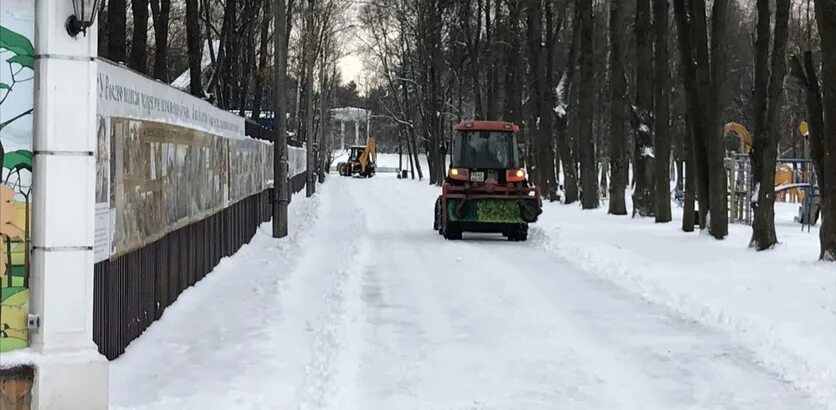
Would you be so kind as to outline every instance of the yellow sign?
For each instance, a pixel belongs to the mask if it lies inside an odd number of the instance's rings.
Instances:
[[[809,133],[808,124],[806,121],[802,121],[799,126],[799,128],[800,132],[803,137],[808,137]]]

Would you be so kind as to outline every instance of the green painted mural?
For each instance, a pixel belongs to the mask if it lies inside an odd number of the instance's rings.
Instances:
[[[0,120],[0,162],[2,169],[0,176],[0,353],[28,346],[27,322],[29,295],[29,244],[31,205],[31,189],[33,158],[32,152],[33,108],[35,62],[34,37],[34,0],[3,0],[0,4],[0,62]]]

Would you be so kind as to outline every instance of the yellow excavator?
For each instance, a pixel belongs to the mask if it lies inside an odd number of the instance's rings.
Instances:
[[[338,163],[337,168],[339,175],[349,177],[356,175],[367,178],[375,176],[376,160],[376,142],[372,136],[366,146],[352,146],[349,150],[349,157],[347,161]]]

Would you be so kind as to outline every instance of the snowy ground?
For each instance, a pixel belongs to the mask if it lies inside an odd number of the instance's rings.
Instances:
[[[744,225],[731,225],[729,238],[719,242],[701,233],[685,234],[677,229],[681,224],[681,209],[675,209],[675,221],[669,225],[655,224],[652,219],[641,220],[606,215],[606,206],[596,211],[580,211],[577,207],[557,205],[549,207],[539,225],[544,247],[572,261],[585,270],[596,273],[656,304],[666,307],[677,314],[731,335],[752,353],[752,361],[814,397],[828,408],[836,409],[836,268],[816,261],[819,253],[818,228],[802,233],[800,225],[792,221],[798,212],[798,204],[777,203],[776,208],[776,227],[781,244],[771,251],[759,253],[747,248],[752,228]]]
[[[550,205],[527,243],[510,243],[491,236],[468,236],[461,242],[446,242],[431,229],[433,204],[438,189],[384,175],[367,180],[331,177],[312,200],[296,199],[291,205],[291,238],[274,241],[264,232],[184,295],[111,366],[111,407],[137,409],[676,409],[801,409],[836,408],[834,368],[836,361],[836,274],[831,267],[815,263],[816,247],[811,235],[797,233],[798,226],[782,222],[779,228],[784,245],[764,255],[746,250],[747,229],[733,229],[731,239],[721,242],[677,232],[677,226],[581,211],[573,206]]]

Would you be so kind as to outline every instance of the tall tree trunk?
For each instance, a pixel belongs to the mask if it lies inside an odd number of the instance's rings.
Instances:
[[[522,84],[520,80],[524,75],[522,68],[522,57],[519,50],[522,48],[519,32],[522,6],[521,2],[513,1],[509,3],[508,32],[507,30],[509,46],[506,47],[505,59],[506,63],[505,82],[505,98],[501,114],[501,118],[514,123],[522,127]]]
[[[245,6],[242,26],[245,34],[243,50],[239,53],[243,57],[239,63],[242,68],[242,72],[238,78],[240,85],[240,92],[238,98],[238,102],[239,116],[245,117],[249,98],[251,78],[255,73],[256,69],[255,36],[257,26],[255,25],[256,17],[260,10],[259,1],[255,0],[250,0]]]
[[[700,228],[709,225],[709,233],[717,239],[723,239],[728,234],[728,207],[726,187],[726,175],[723,162],[724,152],[722,130],[717,119],[720,105],[719,92],[723,82],[721,69],[724,61],[725,23],[712,24],[711,53],[714,57],[710,59],[705,7],[705,0],[692,0],[686,5],[685,0],[674,0],[674,14],[676,19],[681,59],[683,66],[683,83],[686,95],[687,117],[691,122],[692,142],[692,154],[697,195],[700,208]],[[715,0],[711,19],[716,22],[725,22],[728,6],[728,0]]]
[[[823,177],[825,184],[821,187],[822,197],[822,224],[820,230],[820,237],[821,249],[820,258],[827,261],[836,262],[836,4],[831,0],[816,0],[816,19],[818,23],[821,44],[822,60],[823,114],[824,122],[822,146],[823,150]]]
[[[594,47],[593,40],[593,15],[592,0],[579,0],[576,7],[581,7],[580,67],[581,78],[579,95],[580,99],[578,116],[581,163],[582,170],[581,183],[583,191],[581,200],[583,209],[596,209],[599,205],[597,166],[593,136],[594,106],[594,91],[595,93],[593,58]]]
[[[168,82],[167,64],[168,52],[168,36],[171,6],[171,0],[150,0],[150,2],[153,18],[153,22],[155,37],[155,51],[153,71],[154,77],[164,82]]]
[[[148,0],[132,0],[133,24],[133,33],[132,37],[130,58],[128,63],[129,67],[143,74],[147,73],[147,50],[148,20],[149,16],[148,9]]]
[[[260,29],[259,59],[258,66],[255,71],[253,109],[251,119],[257,121],[260,119],[264,94],[264,78],[267,65],[270,21],[272,20],[272,13],[271,2],[274,0],[264,0],[264,12],[262,18],[262,23]]]
[[[315,45],[316,33],[315,23],[316,21],[313,9],[315,0],[308,0],[308,4],[306,9],[305,42],[303,53],[305,57],[307,69],[304,76],[305,100],[305,138],[307,151],[306,162],[307,175],[306,182],[306,196],[309,197],[315,193],[315,152],[314,129],[314,109],[313,78],[314,66],[316,58],[316,49]]]
[[[622,39],[623,15],[621,1],[612,1],[608,4],[610,9],[609,32],[610,48],[609,59],[610,105],[610,124],[609,155],[611,175],[609,206],[608,213],[615,215],[626,215],[625,186],[624,182],[627,169],[624,152],[626,137],[625,123],[627,118],[626,101],[626,80],[624,72],[624,57],[621,43]]]
[[[445,161],[439,150],[442,141],[439,133],[441,128],[440,115],[441,110],[440,103],[440,84],[444,62],[441,47],[441,26],[443,22],[442,3],[438,0],[433,0],[424,3],[425,8],[423,25],[425,45],[429,52],[429,57],[426,78],[428,85],[429,91],[425,97],[425,116],[430,118],[425,119],[427,140],[428,161],[431,168],[430,177],[430,184],[441,185],[446,175],[446,170],[444,169]]]
[[[195,96],[203,98],[204,94],[202,84],[202,73],[203,43],[200,28],[198,0],[186,0],[186,21],[187,41],[190,81],[190,93]]]
[[[238,59],[239,53],[236,40],[238,36],[236,28],[237,22],[237,0],[226,0],[224,9],[224,13],[220,39],[220,51],[218,60],[220,68],[217,77],[220,93],[218,100],[219,105],[223,108],[231,108],[233,90],[232,83],[238,80],[234,76],[234,67],[235,63]]]
[[[705,154],[705,148],[701,139],[703,125],[700,101],[699,88],[697,84],[697,67],[693,48],[695,41],[692,34],[693,26],[685,0],[673,0],[674,9],[682,70],[682,75],[686,98],[686,109],[685,120],[689,138],[686,144],[686,162],[687,166],[686,175],[693,183],[695,198],[698,202],[700,214],[699,223],[701,229],[706,228],[706,217],[708,209],[708,175]]]
[[[669,175],[672,139],[670,133],[670,72],[669,63],[668,32],[669,0],[654,0],[655,49],[654,102],[655,156],[655,185],[655,215],[657,224],[671,222],[670,179]]]
[[[317,162],[318,172],[318,179],[320,183],[324,182],[325,176],[327,173],[328,153],[330,153],[330,140],[329,135],[330,129],[328,117],[328,106],[329,82],[327,76],[328,58],[327,47],[323,44],[321,47],[321,54],[319,86],[320,90],[319,100],[320,104],[319,111],[319,124],[318,141],[319,145],[318,154],[320,158]]]
[[[654,215],[653,170],[653,133],[650,122],[651,112],[653,105],[653,61],[652,48],[650,0],[636,0],[636,34],[637,68],[635,114],[634,169],[635,187],[633,195],[633,215],[650,216]]]
[[[710,214],[709,233],[717,239],[724,239],[728,234],[728,200],[727,177],[724,165],[725,151],[723,141],[723,129],[720,119],[720,114],[722,110],[721,91],[725,82],[725,70],[727,55],[725,46],[727,27],[727,19],[730,0],[714,0],[711,15],[711,32],[710,43],[706,41],[710,48],[710,53],[708,59],[702,61],[701,66],[709,67],[710,79],[706,84],[709,90],[709,98],[705,112],[707,116],[704,120],[709,126],[703,138],[706,143],[707,164],[709,172],[709,192]]]
[[[693,158],[693,127],[690,125],[686,125],[686,134],[684,146],[685,168],[684,193],[682,228],[683,232],[693,232],[695,226],[698,221],[695,219],[696,185],[696,176],[695,161]],[[686,123],[691,122],[687,113],[685,113]]]
[[[556,20],[554,6],[551,2],[545,2],[546,25],[544,35],[544,46],[541,50],[544,62],[542,69],[542,82],[540,95],[541,139],[540,143],[545,184],[543,188],[547,199],[551,201],[559,200],[557,192],[557,177],[555,169],[555,151],[553,145],[555,139],[553,126],[555,115],[554,109],[556,100],[555,65],[557,49],[556,45],[561,23]]]
[[[410,124],[408,131],[409,132],[407,141],[410,159],[412,179],[414,179],[417,171],[419,181],[423,179],[423,171],[419,160],[418,137],[414,124]],[[402,57],[410,67],[402,64],[401,73],[402,78],[406,79],[408,68],[413,80],[417,78],[414,69],[414,65],[409,57],[412,54],[408,43],[402,39],[401,44]],[[411,98],[409,96],[409,84],[405,81],[401,87],[404,105],[404,113],[413,113],[414,109]],[[404,31],[404,21],[400,18],[400,29]],[[419,100],[418,105],[420,109],[421,102]],[[417,91],[416,95],[421,95]]]
[[[483,109],[481,88],[480,83],[481,59],[481,46],[480,48],[483,0],[476,0],[477,6],[475,13],[472,9],[472,0],[459,0],[459,16],[460,24],[463,30],[468,51],[469,59],[468,69],[473,89],[474,113],[474,118],[479,119],[484,118],[485,113]],[[475,15],[476,23],[475,30],[472,26],[471,19]]]
[[[127,0],[111,0],[108,2],[107,15],[108,36],[107,47],[107,53],[106,57],[117,62],[125,62],[126,58],[127,32]]]
[[[574,112],[573,108],[578,106],[569,102],[576,100],[576,96],[569,92],[574,89],[574,75],[580,41],[581,28],[579,8],[575,6],[571,42],[563,74],[558,84],[556,92],[558,101],[557,105],[556,120],[557,151],[562,164],[564,187],[564,203],[569,204],[577,202],[579,198],[577,164],[574,140],[569,131],[569,122],[570,112]]]
[[[780,124],[784,78],[786,70],[785,58],[788,33],[788,25],[790,6],[790,0],[776,0],[776,6],[774,41],[770,63],[769,47],[771,35],[770,22],[772,13],[770,9],[769,0],[757,0],[757,36],[755,50],[755,115],[756,123],[752,152],[753,174],[757,195],[754,204],[751,245],[758,250],[770,249],[778,242],[774,224],[774,209],[775,195],[774,188],[776,160],[781,129]]]
[[[541,95],[546,92],[544,74],[545,62],[544,49],[545,45],[542,34],[542,12],[540,0],[528,0],[526,6],[527,33],[528,63],[528,71],[529,97],[525,108],[528,114],[527,119],[528,142],[533,153],[534,164],[530,164],[532,181],[543,190],[545,196],[547,189],[544,168],[553,168],[544,161],[541,142],[546,136],[544,132],[543,122],[544,118],[541,117],[543,99]]]
[[[209,53],[211,68],[212,66],[212,73],[207,82],[206,87],[208,91],[208,100],[214,104],[219,104],[222,96],[220,79],[222,68],[220,62],[223,56],[223,51],[221,46],[216,54],[212,26],[212,15],[209,0],[201,0],[201,7],[204,14],[203,18],[204,22],[205,36]]]
[[[486,119],[490,120],[494,120],[498,119],[497,113],[498,107],[497,101],[500,94],[499,85],[499,59],[497,41],[500,31],[501,24],[502,0],[492,0],[495,7],[493,18],[491,18],[491,0],[486,0],[485,12],[486,18],[485,25],[486,29],[487,51],[487,61],[489,61],[488,83],[486,101]]]

